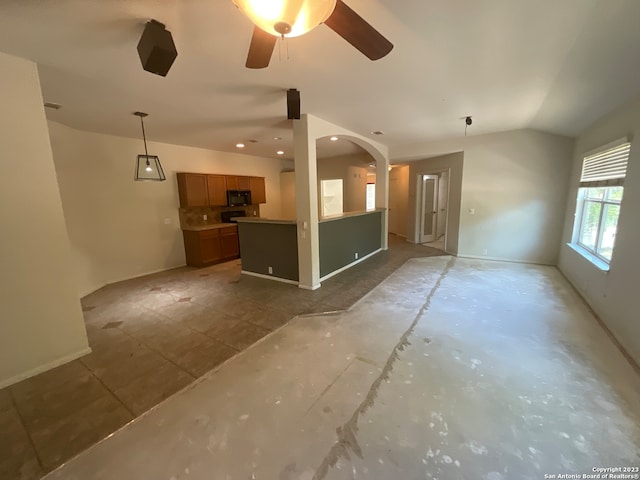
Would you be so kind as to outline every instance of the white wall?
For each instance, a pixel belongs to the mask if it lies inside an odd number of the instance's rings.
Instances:
[[[640,100],[625,106],[599,120],[578,137],[576,144],[561,245],[559,268],[580,292],[589,304],[605,323],[631,356],[640,364],[640,316],[638,312],[638,301],[640,270],[640,257],[638,250],[640,243],[640,217],[637,212],[640,201]],[[626,135],[631,136],[632,140],[628,170],[624,185],[624,192],[614,250],[609,272],[604,272],[566,245],[571,241],[578,186],[582,163],[583,153]]]
[[[106,284],[186,264],[178,213],[179,206],[176,171],[265,176],[267,203],[260,206],[261,216],[276,217],[280,215],[280,174],[282,162],[278,160],[152,142],[148,142],[149,154],[158,154],[167,178],[166,182],[135,182],[133,178],[136,155],[144,152],[143,140],[112,136],[76,130],[54,122],[48,122],[54,159],[71,247],[79,295],[85,295]],[[153,132],[153,120],[150,116],[145,125],[148,132]],[[135,122],[133,115],[129,120]]]
[[[71,255],[54,167],[36,64],[32,62],[0,53],[0,206],[0,222],[2,229],[0,256],[0,375],[0,388],[89,352],[84,322],[71,268]]]
[[[464,152],[460,226],[458,255],[465,256],[555,265],[558,259],[558,241],[561,236],[573,147],[573,139],[530,130],[519,130],[486,135],[472,136],[396,148],[390,153],[393,161],[422,159],[454,152]],[[469,214],[472,208],[476,214]]]

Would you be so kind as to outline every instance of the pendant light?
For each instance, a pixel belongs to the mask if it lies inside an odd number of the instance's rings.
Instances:
[[[235,5],[257,26],[266,32],[276,36],[293,37],[305,34],[326,20],[336,8],[336,0],[272,0],[268,1],[260,0],[232,0]]]
[[[139,154],[137,157],[134,181],[164,181],[166,178],[159,160],[159,157],[155,155],[149,155],[147,150],[146,137],[144,127],[143,118],[148,116],[148,114],[143,112],[134,112],[134,115],[140,117],[145,151],[145,155]]]

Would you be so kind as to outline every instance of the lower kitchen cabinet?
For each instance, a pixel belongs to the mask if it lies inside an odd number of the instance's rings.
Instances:
[[[183,236],[184,240],[186,261],[187,265],[198,267],[202,267],[229,260],[239,257],[239,244],[238,239],[237,226],[229,226],[196,231],[188,230],[183,230]]]
[[[220,228],[220,245],[222,258],[226,259],[239,257],[239,240],[238,235],[237,226],[230,226],[226,227]]]

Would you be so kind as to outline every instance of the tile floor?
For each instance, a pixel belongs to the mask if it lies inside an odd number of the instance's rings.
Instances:
[[[4,389],[0,390],[0,479],[36,480],[186,386],[205,373],[284,324],[297,315],[347,309],[410,258],[443,254],[435,249],[410,244],[401,239],[390,236],[390,249],[325,282],[320,290],[311,292],[288,285],[241,275],[239,260],[203,269],[181,268],[107,286],[81,299],[92,353],[75,361]]]

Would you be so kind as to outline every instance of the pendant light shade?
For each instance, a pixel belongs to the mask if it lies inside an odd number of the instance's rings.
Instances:
[[[291,37],[303,35],[322,23],[329,17],[336,7],[336,0],[232,0],[237,7],[257,26],[266,32],[276,36]]]
[[[140,117],[144,144],[145,148],[145,154],[140,154],[137,156],[134,180],[139,181],[164,181],[166,178],[164,173],[158,156],[148,154],[143,120],[148,114],[141,112],[135,112],[134,115]]]

